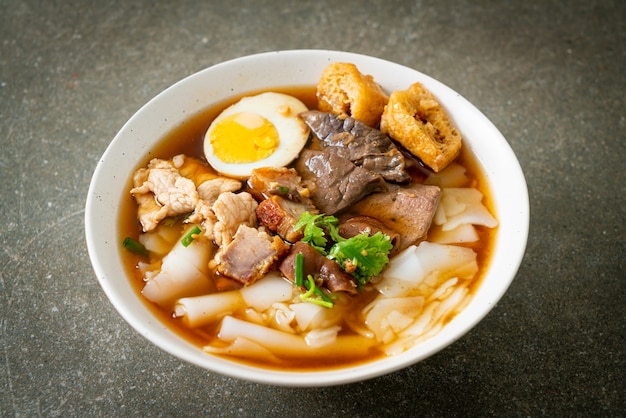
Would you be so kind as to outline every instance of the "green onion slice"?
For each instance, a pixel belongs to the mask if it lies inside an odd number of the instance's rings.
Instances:
[[[295,273],[295,285],[298,286],[303,286],[304,284],[304,257],[302,253],[297,253],[295,259],[295,270],[294,275]]]
[[[181,242],[184,247],[188,247],[194,240],[197,235],[201,233],[201,229],[200,227],[196,225],[182,238]]]
[[[333,300],[318,287],[316,286],[314,278],[310,275],[307,276],[307,281],[304,282],[304,286],[308,291],[300,296],[301,300],[319,305],[326,308],[332,308],[334,304]]]
[[[145,246],[136,240],[130,237],[126,237],[123,241],[122,246],[127,250],[137,255],[147,258],[149,257],[149,251],[145,247]]]

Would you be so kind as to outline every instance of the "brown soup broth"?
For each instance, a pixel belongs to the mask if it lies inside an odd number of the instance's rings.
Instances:
[[[238,101],[241,97],[260,93],[260,91],[247,93],[222,102],[186,119],[182,124],[167,134],[163,138],[136,168],[144,167],[152,158],[171,159],[174,155],[183,154],[199,158],[206,161],[203,154],[204,135],[212,120],[226,107]],[[201,348],[213,340],[217,332],[218,324],[195,329],[190,328],[180,321],[172,317],[172,312],[160,307],[144,298],[141,293],[144,283],[137,265],[140,258],[127,251],[121,250],[121,256],[127,272],[138,295],[160,321],[182,338]],[[286,359],[279,364],[268,364],[258,360],[231,358],[235,361],[259,367],[286,370],[326,370],[347,367],[372,361],[385,355],[374,347],[366,356],[354,358],[316,358],[314,362],[309,359]],[[481,240],[475,243],[465,244],[476,252],[479,270],[469,289],[473,294],[481,282],[491,257],[497,229],[475,226]],[[484,196],[483,202],[492,214],[496,215],[491,195],[483,172],[476,158],[465,147],[457,160],[466,170],[467,175],[472,181],[472,186],[477,188]],[[130,193],[125,193],[120,206],[118,231],[119,242],[129,236],[136,239],[143,232],[137,218],[137,206]],[[262,91],[274,91],[289,94],[298,98],[310,109],[316,109],[315,85],[285,88],[265,89]],[[371,292],[355,298],[352,312],[358,312],[372,300],[375,294]],[[132,178],[128,179],[127,190],[132,189]],[[424,180],[420,175],[413,177],[419,181]],[[453,318],[447,318],[448,322]],[[341,331],[347,333],[352,331]]]

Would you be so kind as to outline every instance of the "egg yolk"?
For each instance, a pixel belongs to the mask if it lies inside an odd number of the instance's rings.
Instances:
[[[266,119],[255,113],[241,112],[223,118],[215,125],[210,135],[210,139],[215,157],[226,163],[251,163],[266,158],[275,152],[280,142],[278,133],[274,125]]]

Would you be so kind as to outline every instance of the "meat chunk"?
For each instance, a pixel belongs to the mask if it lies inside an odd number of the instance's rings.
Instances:
[[[315,205],[320,211],[328,215],[334,214],[348,207],[370,193],[378,192],[386,190],[386,183],[381,176],[355,165],[348,160],[327,149],[323,151],[316,151],[305,149],[301,153],[295,167],[305,180],[313,180],[316,185],[312,198]]]
[[[311,130],[320,140],[324,147],[336,147],[335,152],[342,157],[348,159],[357,165],[379,174],[387,181],[400,182],[406,182],[410,180],[410,176],[405,169],[405,160],[403,155],[398,149],[390,138],[377,129],[371,127],[353,117],[341,116],[330,113],[312,110],[299,114]]]
[[[158,204],[152,193],[135,193],[134,196],[138,206],[137,211],[137,216],[144,232],[149,232],[156,228],[159,223],[168,216],[168,209]]]
[[[294,231],[293,227],[303,213],[308,212],[316,215],[318,211],[312,203],[307,198],[307,202],[300,202],[294,201],[278,196],[272,196],[260,203],[256,210],[256,214],[259,222],[265,226],[271,231],[275,232],[283,239],[290,242],[295,242],[301,239],[303,235],[303,230]]]
[[[293,201],[308,201],[310,194],[309,185],[303,183],[301,178],[296,170],[292,168],[281,167],[277,168],[271,167],[260,168],[254,169],[246,184],[246,190],[259,201],[266,199],[272,196],[280,196]]]
[[[323,286],[333,292],[341,291],[351,294],[357,294],[357,286],[352,276],[342,270],[340,265],[333,260],[329,260],[308,244],[301,241],[299,241],[292,246],[287,257],[280,263],[279,268],[283,275],[289,279],[295,282],[295,259],[297,254],[300,253],[304,255],[304,277],[311,275],[321,281]]]
[[[222,274],[238,281],[245,285],[249,285],[265,275],[284,254],[289,250],[289,246],[276,236],[272,237],[267,233],[245,225],[240,225],[231,242],[220,250],[219,258],[218,271]]]
[[[170,161],[158,159],[152,159],[146,168],[138,169],[133,178],[133,188],[129,191],[135,198],[139,206],[138,211],[138,217],[145,233],[156,227],[160,221],[168,217],[176,216],[192,212],[198,203],[199,197],[194,182],[187,178],[182,176]]]
[[[221,194],[225,192],[235,192],[241,188],[242,184],[240,181],[226,177],[219,176],[208,180],[201,183],[197,188],[198,193],[201,199],[205,201],[209,205],[213,205],[219,196]]]
[[[397,247],[400,243],[400,236],[398,232],[388,227],[380,221],[378,219],[367,216],[356,216],[354,217],[350,217],[339,225],[339,234],[345,238],[350,238],[362,233],[366,233],[367,235],[371,236],[379,232],[388,235],[393,246],[391,253],[395,253]]]
[[[184,219],[184,223],[197,224],[201,224],[205,232],[203,233],[208,240],[215,240],[214,228],[218,220],[212,208],[212,204],[208,203],[204,200],[200,198],[192,214]]]
[[[192,214],[184,220],[187,223],[202,223],[209,239],[214,239],[213,229],[217,219],[212,209],[213,206],[222,192],[233,192],[239,190],[242,186],[240,181],[224,177],[218,176],[204,181],[197,188],[198,194],[200,198],[197,203]]]
[[[226,192],[221,194],[214,204],[212,208],[217,220],[213,228],[214,237],[215,241],[218,246],[225,246],[230,243],[239,226],[243,224],[252,227],[256,227],[257,221],[255,211],[258,205],[249,193],[245,192],[236,194],[231,192]]]
[[[404,183],[410,180],[411,176],[405,170],[406,163],[404,155],[397,149],[393,149],[384,153],[367,155],[358,165],[359,165],[363,168],[375,173],[380,174],[385,180],[393,182]]]
[[[241,188],[241,182],[215,174],[204,164],[199,160],[180,154],[170,160],[152,159],[146,167],[139,169],[133,177],[133,187],[130,192],[135,198],[138,204],[138,217],[145,233],[152,230],[165,218],[191,214],[184,222],[197,224],[202,223],[204,228],[212,235],[213,225],[217,220],[212,210],[212,206],[221,193],[235,191]]]
[[[280,168],[266,167],[253,170],[251,176],[248,180],[246,190],[257,199],[262,201],[256,211],[258,221],[271,231],[275,232],[285,240],[292,243],[302,238],[302,231],[293,231],[293,226],[303,212],[318,213],[310,197],[310,191],[307,185],[304,185],[301,178],[296,170],[292,168]]]
[[[369,195],[351,207],[349,211],[342,215],[341,221],[353,216],[366,216],[378,219],[387,227],[397,232],[400,238],[398,245],[394,247],[394,251],[399,251],[424,239],[430,226],[438,205],[442,189],[436,186],[417,184],[412,184],[404,187],[397,186],[384,193],[377,193]]]

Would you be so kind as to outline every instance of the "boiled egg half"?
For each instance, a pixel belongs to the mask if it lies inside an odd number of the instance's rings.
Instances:
[[[309,135],[309,128],[299,116],[299,113],[309,110],[300,100],[287,94],[272,92],[266,92],[257,95],[245,97],[227,108],[213,120],[206,133],[204,141],[204,154],[209,163],[218,173],[237,178],[246,178],[250,176],[253,169],[263,167],[284,167],[294,160],[307,142]]]

